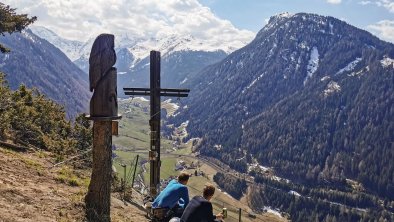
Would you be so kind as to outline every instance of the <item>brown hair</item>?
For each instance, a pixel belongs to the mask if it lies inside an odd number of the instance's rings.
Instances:
[[[211,184],[207,183],[209,184],[206,184],[203,190],[203,197],[206,198],[214,195],[215,191],[215,187]]]
[[[189,180],[190,175],[188,173],[184,172],[182,172],[178,177],[178,181],[180,182],[184,182]]]

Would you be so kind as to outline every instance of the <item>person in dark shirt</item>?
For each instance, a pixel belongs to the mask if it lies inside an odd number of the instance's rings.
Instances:
[[[213,185],[207,184],[203,190],[203,196],[197,196],[193,197],[187,206],[182,215],[180,219],[181,222],[211,222],[222,221],[223,215],[220,213],[216,215],[213,214],[213,209],[212,204],[210,201],[213,196],[215,191],[215,187]]]

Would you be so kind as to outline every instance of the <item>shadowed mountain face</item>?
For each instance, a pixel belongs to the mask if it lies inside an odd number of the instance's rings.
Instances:
[[[185,84],[192,89],[189,99],[183,101],[187,107],[173,120],[177,125],[189,119],[188,131],[191,137],[203,137],[203,142],[199,149],[202,154],[215,157],[229,164],[237,170],[246,171],[248,163],[257,162],[262,165],[273,167],[276,173],[294,181],[310,184],[323,183],[341,183],[347,178],[359,181],[370,191],[394,199],[394,164],[392,160],[394,156],[393,142],[394,122],[394,45],[380,40],[367,32],[356,28],[337,19],[310,14],[301,13],[296,15],[282,14],[271,17],[269,23],[261,30],[250,44],[234,52],[220,62],[206,68]]]
[[[180,51],[162,56],[161,63],[161,86],[164,88],[177,88],[179,87],[184,88],[185,84],[196,75],[205,67],[216,62],[218,62],[227,55],[224,51],[209,52],[199,51]],[[149,87],[150,71],[150,65],[149,56],[138,63],[131,69],[126,70],[123,72],[117,72],[121,73],[118,77],[118,91],[124,87]],[[124,95],[123,91],[118,95],[122,96]],[[122,55],[118,51],[117,56]],[[120,62],[118,64],[122,66]]]
[[[88,82],[88,75],[82,71],[73,63],[58,49],[47,41],[40,38],[28,30],[23,32],[5,36],[0,38],[0,42],[12,50],[7,54],[0,54],[0,70],[6,74],[6,78],[11,88],[16,89],[20,84],[24,84],[29,87],[34,87],[44,94],[58,103],[64,105],[69,116],[74,116],[78,113],[88,111],[90,96]]]

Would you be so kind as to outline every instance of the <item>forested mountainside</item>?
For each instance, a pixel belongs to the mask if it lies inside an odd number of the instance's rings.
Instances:
[[[394,201],[394,149],[393,145],[394,135],[394,45],[380,40],[366,31],[361,30],[335,18],[303,13],[292,15],[285,13],[273,17],[250,44],[236,51],[217,64],[206,68],[187,84],[191,89],[190,98],[184,101],[184,110],[173,120],[177,125],[187,120],[190,137],[203,137],[203,142],[200,147],[201,154],[218,158],[241,172],[247,172],[248,164],[257,163],[263,166],[272,167],[277,175],[298,183],[314,185],[320,184],[334,186],[344,184],[346,179],[352,179],[362,183],[368,192]]]
[[[0,54],[0,70],[6,74],[6,78],[11,89],[17,89],[22,83],[30,88],[35,87],[41,92],[60,104],[64,105],[68,115],[75,117],[78,113],[87,111],[90,97],[88,82],[88,75],[82,71],[74,64],[57,48],[45,40],[37,36],[27,29],[21,33],[17,33],[0,37],[0,43],[11,49],[11,52],[4,54]]]

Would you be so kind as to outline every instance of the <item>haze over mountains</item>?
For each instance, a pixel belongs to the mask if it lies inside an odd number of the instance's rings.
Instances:
[[[393,157],[394,107],[394,45],[380,40],[366,31],[361,30],[334,18],[302,13],[293,15],[285,13],[273,17],[251,43],[231,54],[222,61],[206,68],[186,85],[192,89],[190,96],[182,105],[187,105],[174,120],[176,125],[189,120],[188,128],[191,137],[202,137],[201,154],[216,157],[241,172],[246,172],[252,163],[274,168],[277,174],[298,183],[308,184],[342,184],[347,179],[353,179],[362,183],[369,192],[394,199]]]

